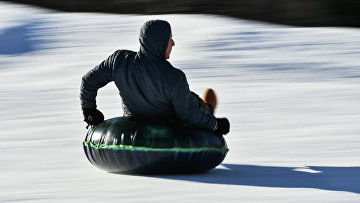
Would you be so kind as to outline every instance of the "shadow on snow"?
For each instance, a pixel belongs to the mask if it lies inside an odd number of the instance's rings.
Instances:
[[[312,166],[301,168],[267,166],[244,165],[229,164],[223,164],[227,169],[218,168],[204,174],[176,175],[152,176],[153,177],[170,179],[205,183],[234,185],[251,186],[271,187],[294,188],[311,188],[335,191],[346,191],[360,194],[360,167],[312,167]]]
[[[43,34],[44,28],[40,26],[44,23],[42,22],[32,22],[24,24],[17,26],[11,27],[4,30],[0,30],[0,55],[11,55],[22,54],[38,50],[42,48],[41,46],[47,43],[46,40],[42,39],[41,38]]]

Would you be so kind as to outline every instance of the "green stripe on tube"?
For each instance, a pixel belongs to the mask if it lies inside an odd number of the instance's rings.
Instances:
[[[90,142],[83,142],[83,146],[88,147],[96,148],[97,149],[103,149],[122,150],[142,151],[148,151],[167,152],[199,152],[204,151],[223,152],[227,152],[230,150],[226,148],[210,148],[206,147],[198,148],[177,148],[179,147],[171,148],[153,148],[141,147],[126,145],[111,145],[99,144],[101,145],[94,144]]]

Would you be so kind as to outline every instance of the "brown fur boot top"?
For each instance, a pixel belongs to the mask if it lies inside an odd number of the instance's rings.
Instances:
[[[208,103],[209,104],[213,107],[214,111],[216,109],[217,101],[217,99],[214,91],[212,90],[214,89],[208,88],[205,93],[203,98],[204,102]]]

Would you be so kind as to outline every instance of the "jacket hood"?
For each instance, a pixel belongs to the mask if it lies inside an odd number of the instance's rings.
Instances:
[[[140,40],[140,52],[146,56],[149,57],[161,59],[165,59],[165,54],[168,44],[170,37],[171,32],[171,28],[170,24],[166,21],[162,20],[151,20],[149,21],[145,22],[140,31],[139,42]]]

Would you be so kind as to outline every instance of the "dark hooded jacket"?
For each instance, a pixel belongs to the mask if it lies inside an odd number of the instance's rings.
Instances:
[[[168,22],[160,20],[153,20],[145,23],[141,29],[140,34],[140,51],[136,52],[125,50],[118,50],[97,66],[83,76],[80,96],[82,108],[96,108],[96,97],[98,89],[104,86],[108,83],[114,81],[118,89],[123,102],[124,115],[132,115],[146,117],[153,119],[175,119],[187,123],[192,124],[198,127],[213,130],[216,128],[216,120],[214,116],[203,112],[199,110],[199,101],[190,90],[185,74],[180,70],[173,67],[165,58],[165,54],[170,37],[171,32],[171,28]]]

